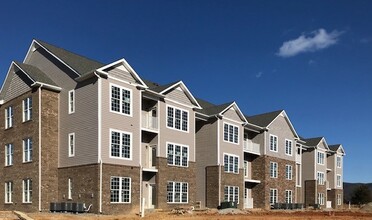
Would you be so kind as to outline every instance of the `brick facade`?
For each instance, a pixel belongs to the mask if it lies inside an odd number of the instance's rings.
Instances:
[[[331,201],[332,203],[332,208],[335,209],[342,209],[343,207],[343,201],[344,203],[343,198],[344,198],[343,195],[343,190],[341,189],[332,189],[327,192],[327,197],[328,201]],[[337,195],[341,195],[341,203],[339,206],[337,199]]]
[[[206,207],[215,208],[220,205],[219,202],[219,191],[221,191],[219,184],[219,166],[215,165],[217,166],[210,166],[206,167],[206,192]]]

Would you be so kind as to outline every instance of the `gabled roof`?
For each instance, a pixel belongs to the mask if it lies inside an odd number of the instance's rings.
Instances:
[[[94,60],[85,57],[74,53],[64,49],[47,43],[40,40],[36,40],[34,39],[27,54],[25,58],[24,63],[27,63],[27,61],[32,51],[35,47],[39,46],[43,48],[49,53],[57,59],[59,60],[78,75],[81,76],[90,72],[103,66],[104,64]]]
[[[324,142],[326,146],[327,150],[330,150],[328,145],[324,137],[317,137],[313,138],[303,139],[306,143],[304,145],[310,148],[317,148],[317,147],[321,141],[325,141]]]
[[[31,79],[34,83],[37,82],[54,86],[58,86],[54,81],[49,78],[46,74],[36,67],[31,65],[17,62],[14,62],[15,65]]]
[[[340,149],[343,155],[345,155],[345,152],[343,146],[340,144],[333,144],[335,145],[330,145],[328,146],[330,150],[336,152]]]

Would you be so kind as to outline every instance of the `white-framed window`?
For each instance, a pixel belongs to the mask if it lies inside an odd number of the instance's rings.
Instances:
[[[274,135],[270,135],[270,146],[269,144],[270,148],[270,151],[277,152],[278,152],[278,137]]]
[[[125,115],[131,116],[132,114],[132,90],[115,85],[110,85],[111,91],[110,89],[111,106],[110,111],[113,112],[119,113]]]
[[[13,144],[6,144],[5,147],[5,166],[9,166],[13,165],[13,150],[14,152]]]
[[[337,168],[341,168],[342,166],[342,160],[341,156],[337,156],[336,159]]]
[[[318,204],[320,205],[324,205],[325,198],[324,197],[324,193],[318,193]]]
[[[324,161],[325,155],[323,152],[319,152],[318,150],[317,155],[317,163],[321,165],[324,165]]]
[[[32,160],[33,153],[32,140],[31,138],[27,138],[23,140],[23,162],[31,162]]]
[[[270,204],[274,204],[278,202],[278,190],[276,189],[270,189]]]
[[[28,121],[32,119],[32,97],[29,97],[23,100],[23,122]]]
[[[248,161],[244,161],[244,177],[248,177],[249,175],[249,162]]]
[[[69,114],[71,114],[75,112],[75,90],[70,90],[68,93],[68,110]]]
[[[285,154],[288,155],[292,156],[293,149],[292,146],[292,142],[293,144],[292,140],[290,140],[286,139],[285,142]]]
[[[110,156],[115,158],[128,159],[132,159],[132,134],[127,132],[120,131],[111,129],[110,146]]]
[[[293,170],[291,165],[286,165],[285,170],[286,168],[286,179],[288,180],[292,180],[292,176]]]
[[[68,178],[68,199],[71,200],[72,198],[72,179],[70,178]]]
[[[342,182],[341,175],[337,175],[336,179],[337,187],[341,187],[342,186]]]
[[[324,177],[325,179],[324,175],[325,176],[324,172],[317,172],[317,180],[319,185],[324,185],[325,180]]]
[[[274,162],[270,162],[270,177],[273,178],[277,178],[278,176],[278,163]]]
[[[285,193],[285,202],[288,203],[292,203],[292,190],[286,190]]]
[[[68,138],[68,153],[69,157],[73,157],[75,154],[75,133],[69,133]]]
[[[177,182],[169,181],[167,184],[167,203],[188,203],[188,183],[186,182]]]
[[[234,173],[238,174],[239,172],[239,157],[235,155],[225,154],[224,155],[224,171],[230,173]]]
[[[168,165],[180,166],[184,167],[188,167],[188,157],[189,147],[180,145],[179,144],[167,143],[167,157]]]
[[[24,179],[23,182],[23,203],[31,203],[32,201],[32,179]]]
[[[235,203],[239,204],[239,187],[237,186],[224,186],[224,201],[229,202],[237,202]]]
[[[12,203],[13,186],[13,184],[10,180],[9,182],[5,182],[5,203]]]
[[[170,128],[187,132],[188,131],[189,117],[189,112],[186,110],[170,106],[167,106],[167,127]]]
[[[224,141],[232,143],[239,144],[239,127],[237,126],[226,123],[224,123]]]
[[[337,194],[337,205],[342,205],[342,194]]]
[[[110,180],[110,190],[111,188],[110,201],[112,203],[131,203],[131,178],[127,177],[120,177],[112,176]]]
[[[6,108],[5,111],[5,129],[11,128],[13,125],[13,108],[14,107],[10,106]]]

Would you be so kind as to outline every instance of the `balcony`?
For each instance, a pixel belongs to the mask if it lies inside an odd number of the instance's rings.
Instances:
[[[244,152],[250,153],[258,155],[260,155],[260,144],[254,143],[250,140],[244,140],[243,144],[243,148]]]
[[[329,181],[325,181],[326,185],[326,189],[329,190],[331,190],[330,186],[330,182]]]
[[[301,164],[302,160],[302,156],[296,153],[296,154],[295,158],[296,156],[295,160],[296,158],[296,163],[299,164]]]
[[[146,146],[145,151],[145,156],[143,159],[143,171],[152,172],[156,172],[158,171],[156,165],[157,150],[157,146],[155,145],[151,146]]]
[[[150,111],[151,112],[142,111],[142,128],[146,129],[147,130],[154,131],[158,131],[158,117],[152,115],[154,114]]]

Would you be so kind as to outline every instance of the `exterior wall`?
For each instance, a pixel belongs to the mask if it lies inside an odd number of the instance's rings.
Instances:
[[[296,198],[295,203],[304,203],[304,197],[302,187],[296,187]]]
[[[244,169],[239,169],[239,174],[228,173],[224,172],[224,167],[222,166],[220,167],[221,177],[220,197],[220,202],[225,201],[224,198],[224,187],[227,186],[235,186],[239,187],[239,195],[238,208],[241,209],[244,207],[244,188],[245,190],[244,183]]]
[[[177,87],[166,94],[166,97],[172,100],[176,100],[181,103],[187,105],[193,105],[190,101],[190,100],[185,93],[180,87]]]
[[[244,129],[241,123],[233,122],[224,118],[221,120],[219,120],[219,131],[220,143],[219,148],[220,146],[219,153],[219,162],[222,166],[224,163],[224,153],[231,154],[235,155],[239,157],[239,169],[243,168],[244,158],[243,145]],[[224,138],[224,125],[225,123],[233,125],[238,127],[239,129],[239,133],[238,144],[233,143],[225,141]]]
[[[29,85],[32,83],[30,79],[26,78],[22,72],[20,71],[14,72],[13,68],[8,76],[10,78],[5,81],[4,87],[2,93],[5,93],[3,94],[2,94],[4,101],[7,102],[15,98],[21,94],[23,94],[29,91],[30,89]]]
[[[237,113],[234,108],[230,108],[230,109],[226,111],[223,115],[225,117],[232,120],[240,122],[242,120]]]
[[[335,209],[341,209],[343,208],[343,204],[344,200],[343,202],[344,195],[343,194],[343,190],[337,189],[331,189],[333,190],[329,190],[327,194],[327,200],[332,202],[332,208]],[[341,196],[341,205],[338,205],[337,202],[337,195],[340,194]]]
[[[206,189],[205,193],[206,199],[205,201],[206,207],[217,208],[220,204],[220,199],[219,201],[221,189],[219,182],[220,184],[220,180],[219,178],[221,169],[220,166],[208,166],[204,169],[206,169],[205,175],[206,181]]]
[[[302,157],[302,185],[304,185],[304,182],[307,180],[314,180],[315,178],[315,162],[316,164],[315,155],[315,150],[313,150],[309,149],[309,150],[303,152]]]
[[[107,71],[109,75],[110,76],[111,76],[118,79],[123,80],[130,83],[137,83],[137,82],[129,72],[126,68],[120,65],[113,68],[111,68],[108,70]]]
[[[304,187],[305,197],[304,199],[305,203],[305,207],[307,207],[314,204],[317,204],[317,184],[316,180],[306,180],[304,183]]]

